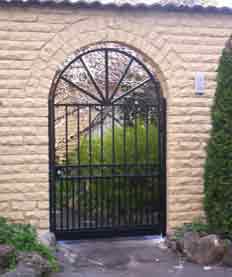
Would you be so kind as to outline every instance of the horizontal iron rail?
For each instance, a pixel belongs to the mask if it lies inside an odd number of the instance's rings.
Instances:
[[[69,106],[72,107],[92,107],[90,106],[95,107],[95,106],[102,107],[107,106],[119,107],[128,106],[128,104],[122,103],[104,103],[87,103],[55,103],[54,106],[61,107]],[[142,106],[147,107],[151,107],[155,108],[159,106],[159,105],[154,103],[152,104],[145,104]],[[139,104],[138,106],[140,106]]]
[[[132,226],[129,228],[122,228],[112,227],[106,228],[92,229],[88,228],[79,230],[54,230],[55,235],[58,241],[59,240],[73,240],[85,238],[90,238],[88,239],[95,238],[107,238],[118,236],[116,237],[131,236],[152,235],[159,235],[163,232],[162,231],[159,224],[155,224],[157,225],[153,225],[137,227]]]
[[[155,167],[159,166],[159,164],[155,164],[153,163],[149,164],[143,163],[133,163],[111,164],[106,164],[102,163],[103,164],[89,164],[71,165],[55,165],[56,170],[57,169],[72,168],[79,168],[84,167],[82,168],[89,167],[122,167]]]
[[[132,230],[135,226],[137,230],[141,230],[154,228],[158,226],[158,224],[138,224],[128,225],[124,224],[126,225],[120,225],[105,227],[96,227],[88,228],[84,227],[80,229],[77,230],[76,228],[71,228],[67,231],[71,232],[75,232],[80,230],[81,231],[87,231],[85,232],[92,231],[99,231],[97,230],[105,231],[114,230],[121,231],[125,231]],[[58,231],[61,230],[65,230],[65,227],[64,229],[60,228],[55,229]],[[156,211],[159,212],[158,208]]]
[[[155,173],[149,174],[120,174],[122,175],[118,174],[104,175],[103,176],[99,175],[95,175],[77,176],[64,176],[60,175],[59,178],[65,180],[82,179],[111,179],[115,177],[121,178],[119,177],[135,178],[153,177],[157,177],[161,174],[158,172]]]

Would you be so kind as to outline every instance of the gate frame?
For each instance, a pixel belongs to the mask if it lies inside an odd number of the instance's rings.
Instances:
[[[57,239],[68,240],[74,240],[84,238],[88,238],[109,237],[118,236],[118,230],[114,230],[111,227],[111,232],[101,230],[96,236],[96,229],[94,234],[90,228],[89,232],[85,230],[84,236],[77,232],[65,230],[66,231],[56,231],[53,222],[53,188],[55,176],[55,149],[54,114],[55,106],[54,104],[55,94],[60,78],[69,66],[81,57],[95,51],[107,49],[119,52],[127,56],[132,58],[141,65],[148,74],[151,80],[158,90],[159,106],[160,123],[162,127],[159,131],[162,138],[161,142],[162,146],[160,150],[160,162],[161,160],[160,167],[161,171],[160,178],[160,196],[162,216],[160,222],[162,234],[165,237],[167,230],[167,171],[166,167],[167,161],[167,116],[167,106],[166,99],[163,95],[160,85],[160,82],[156,80],[153,73],[149,70],[144,62],[125,51],[110,47],[100,48],[97,47],[92,50],[85,51],[78,55],[67,64],[61,71],[56,73],[53,79],[48,98],[48,124],[49,146],[49,230],[55,233]],[[133,230],[133,236],[140,235],[152,235],[151,229],[146,230]],[[128,230],[120,230],[120,236],[128,236]]]

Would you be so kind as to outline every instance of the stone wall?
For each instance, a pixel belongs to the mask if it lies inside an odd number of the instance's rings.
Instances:
[[[232,15],[203,14],[179,12],[143,11],[86,9],[63,7],[19,7],[5,6],[0,8],[0,197],[0,214],[16,222],[25,222],[34,224],[40,229],[47,229],[49,225],[48,160],[48,98],[50,86],[58,65],[62,63],[68,56],[81,47],[101,41],[112,41],[124,43],[144,53],[154,66],[154,70],[158,73],[168,105],[167,128],[167,151],[168,229],[202,215],[203,180],[203,167],[205,156],[205,148],[210,128],[210,110],[215,90],[216,69],[221,52],[232,30]],[[196,70],[204,72],[206,77],[206,87],[204,96],[196,96],[194,92],[194,78]]]

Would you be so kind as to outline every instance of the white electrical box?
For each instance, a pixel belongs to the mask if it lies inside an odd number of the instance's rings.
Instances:
[[[195,78],[195,91],[196,95],[203,95],[205,90],[205,77],[203,72],[197,72]]]

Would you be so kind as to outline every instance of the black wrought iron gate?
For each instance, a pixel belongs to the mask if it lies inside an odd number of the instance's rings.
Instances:
[[[49,101],[50,170],[50,228],[56,235],[58,239],[78,239],[84,237],[115,236],[165,233],[166,229],[165,130],[166,121],[165,116],[166,112],[165,101],[161,94],[159,84],[152,73],[135,55],[116,48],[99,48],[83,52],[65,66],[54,80]],[[111,70],[116,69],[112,61],[118,60],[125,64],[117,82],[112,81]],[[95,65],[100,55],[104,62],[103,77],[99,74],[99,64]],[[130,81],[123,85],[127,77]]]

